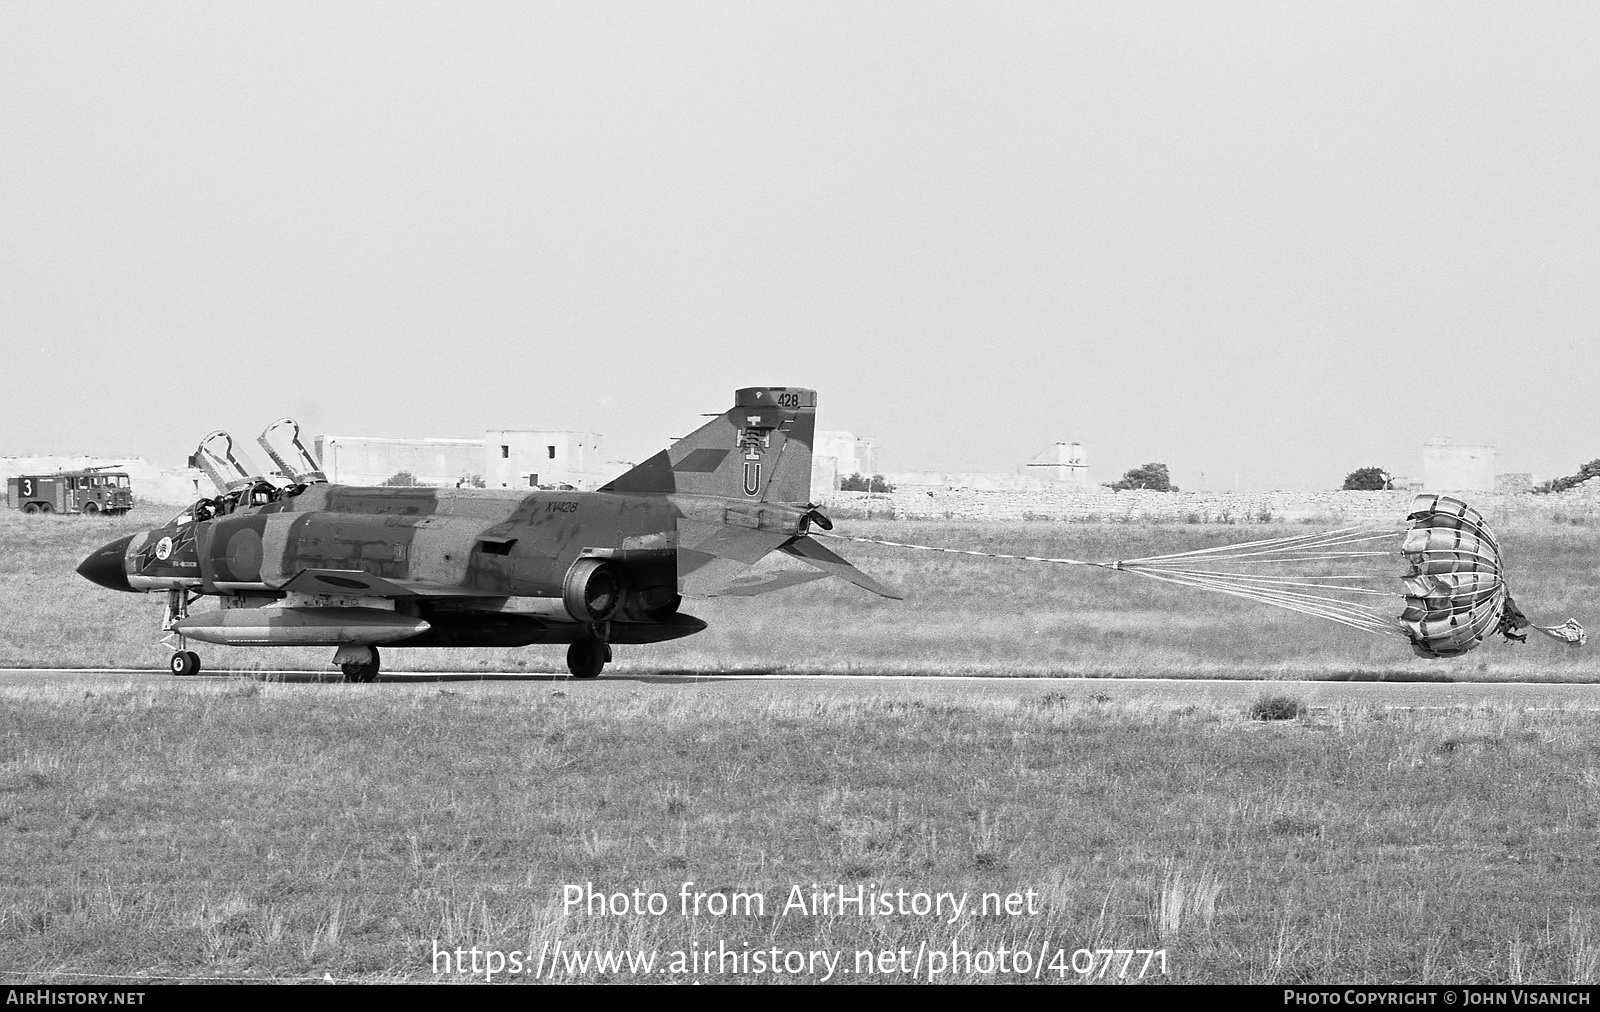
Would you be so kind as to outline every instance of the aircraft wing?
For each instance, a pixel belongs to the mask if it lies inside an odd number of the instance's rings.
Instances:
[[[761,571],[752,566],[729,559],[706,557],[698,560],[680,551],[679,560],[681,567],[687,563],[697,563],[693,572],[684,572],[680,567],[679,594],[692,597],[754,596],[825,578],[826,573],[797,570]]]

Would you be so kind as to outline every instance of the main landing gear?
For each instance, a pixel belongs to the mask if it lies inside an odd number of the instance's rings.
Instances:
[[[567,664],[572,675],[577,678],[594,678],[600,675],[605,664],[613,658],[609,644],[599,639],[585,637],[576,640],[570,645],[567,655]]]
[[[196,652],[185,650],[173,652],[169,661],[169,669],[174,676],[190,676],[197,675],[201,669],[201,660]]]
[[[339,666],[346,682],[357,683],[370,683],[376,681],[380,668],[380,657],[378,649],[372,646],[345,646],[339,648],[332,662]]]

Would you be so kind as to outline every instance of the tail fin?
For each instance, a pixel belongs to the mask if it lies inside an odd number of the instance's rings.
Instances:
[[[753,387],[736,390],[734,407],[603,487],[601,491],[641,494],[701,494],[764,502],[805,504],[810,502],[812,445],[814,436],[816,391],[792,387]]]

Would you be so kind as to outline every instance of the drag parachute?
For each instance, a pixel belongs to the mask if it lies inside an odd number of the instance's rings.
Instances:
[[[1320,617],[1375,633],[1406,636],[1419,656],[1434,658],[1463,655],[1496,631],[1517,642],[1527,639],[1523,629],[1532,628],[1576,647],[1586,643],[1586,633],[1575,620],[1551,627],[1534,626],[1513,602],[1503,577],[1499,544],[1479,513],[1458,498],[1424,493],[1415,500],[1404,527],[1372,525],[1113,563],[1109,567],[1160,580],[1228,594]],[[1397,550],[1410,569],[1400,577],[1403,605],[1396,616],[1392,578],[1351,571],[1349,564],[1364,558],[1393,557]]]
[[[1514,603],[1504,581],[1499,544],[1479,513],[1461,500],[1438,494],[1418,495],[1403,525],[1381,523],[1144,558],[1105,562],[1006,555],[816,533],[812,535],[955,554],[1111,569],[1161,581],[1224,594],[1322,618],[1376,634],[1406,636],[1419,656],[1435,658],[1460,656],[1497,631],[1511,641],[1524,642],[1529,627],[1574,647],[1586,644],[1586,633],[1574,619],[1558,626],[1535,626]],[[1398,556],[1409,566],[1401,575],[1375,561]]]
[[[1412,568],[1402,580],[1406,606],[1399,619],[1419,656],[1452,657],[1474,648],[1490,633],[1498,631],[1518,640],[1527,638],[1516,630],[1531,624],[1518,611],[1506,609],[1511,600],[1502,575],[1499,546],[1477,511],[1450,497],[1423,496],[1408,518],[1410,525],[1399,550]]]

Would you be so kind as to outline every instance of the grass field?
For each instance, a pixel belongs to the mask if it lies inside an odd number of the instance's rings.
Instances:
[[[1592,865],[1600,822],[1600,736],[1592,713],[1502,706],[1400,711],[1344,705],[1276,724],[1249,720],[1242,706],[1119,700],[1115,688],[1074,701],[1029,682],[1002,696],[928,682],[848,694],[827,686],[465,683],[374,686],[296,685],[241,679],[179,681],[149,676],[132,683],[0,688],[0,970],[7,979],[80,981],[104,977],[482,981],[484,974],[437,972],[436,948],[521,951],[527,980],[537,953],[625,950],[660,954],[652,980],[770,980],[778,975],[669,971],[671,952],[748,949],[844,953],[834,981],[911,979],[897,964],[858,970],[856,952],[1045,952],[1043,979],[1079,980],[1066,953],[1098,949],[1164,950],[1169,982],[1596,981],[1600,958]],[[866,917],[780,912],[793,885],[1001,895],[1033,893],[1034,913]],[[603,892],[659,891],[671,908],[664,916],[568,911],[563,886],[590,883]],[[763,894],[765,915],[680,916],[682,883],[707,894]],[[978,965],[947,965],[941,980],[1018,979]],[[639,979],[625,970],[578,969],[569,959],[555,979]],[[821,965],[792,975],[821,980]]]
[[[1600,736],[1590,711],[1497,703],[1408,710],[1337,704],[1271,723],[1179,688],[1136,700],[1115,683],[1075,697],[1033,680],[980,691],[971,683],[448,682],[366,685],[283,683],[271,671],[327,667],[324,652],[205,649],[211,671],[232,664],[247,677],[180,680],[157,674],[0,687],[0,979],[74,982],[110,978],[456,980],[454,949],[501,952],[500,979],[583,979],[639,979],[638,972],[573,962],[595,950],[658,954],[653,980],[775,980],[672,965],[673,953],[777,951],[810,955],[799,980],[926,979],[943,953],[942,980],[1010,980],[999,951],[1025,950],[1043,980],[1074,980],[1097,948],[1161,951],[1166,975],[1135,960],[1128,975],[1180,981],[1594,981],[1600,969],[1592,858],[1600,841]],[[1596,681],[1594,654],[1545,643],[1491,644],[1455,662],[1413,660],[1407,645],[1295,615],[1107,573],[850,546],[845,553],[908,595],[892,603],[830,581],[756,599],[693,603],[712,629],[681,643],[619,651],[615,672],[895,672]],[[156,519],[138,514],[120,520],[0,517],[0,664],[160,666],[159,598],[102,592],[72,573],[90,549]],[[1284,527],[849,522],[846,533],[1012,553],[1111,559],[1284,533]],[[1594,622],[1596,531],[1544,522],[1503,529],[1509,574],[1521,605],[1537,619]],[[1024,898],[1032,911],[864,917],[782,911],[792,887]],[[558,670],[558,649],[385,652],[388,669]],[[659,892],[669,912],[602,916],[564,908],[564,886],[590,883],[603,892]],[[762,895],[765,912],[681,917],[683,882],[709,896]]]
[[[934,554],[835,541],[835,549],[907,594],[904,602],[882,600],[835,580],[824,581],[757,598],[687,601],[684,609],[710,622],[708,631],[675,643],[618,649],[611,671],[754,671],[1035,675],[1051,674],[1264,677],[1600,680],[1600,651],[1566,649],[1536,636],[1525,647],[1494,641],[1460,659],[1416,660],[1404,639],[1365,634],[1293,613],[1112,572]],[[0,665],[161,667],[168,652],[157,645],[162,596],[120,594],[89,585],[73,571],[84,555],[115,537],[156,524],[163,515],[136,512],[122,519],[0,516]],[[986,551],[1108,560],[1305,532],[1303,525],[1153,525],[1031,522],[845,521],[840,533]],[[1508,578],[1522,609],[1544,625],[1571,617],[1600,631],[1600,528],[1521,520],[1502,526]],[[564,671],[563,647],[507,650],[385,650],[386,670]],[[200,647],[208,670],[329,670],[329,650]]]

